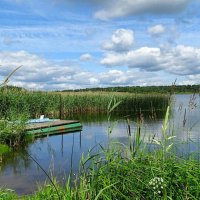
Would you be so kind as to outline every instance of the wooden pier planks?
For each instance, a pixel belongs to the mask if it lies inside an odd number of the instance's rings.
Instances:
[[[54,121],[39,123],[32,123],[27,125],[26,127],[26,131],[28,134],[32,134],[35,136],[41,136],[57,134],[62,133],[72,132],[76,131],[80,131],[82,130],[82,126],[80,122],[76,120],[56,120],[58,121]]]

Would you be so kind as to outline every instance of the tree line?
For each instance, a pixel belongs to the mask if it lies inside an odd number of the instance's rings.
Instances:
[[[110,87],[102,88],[98,87],[94,88],[78,89],[74,90],[63,90],[63,92],[67,92],[72,91],[76,92],[85,91],[93,91],[112,92],[121,92],[140,93],[167,93],[171,94],[176,93],[200,93],[200,85],[172,85],[168,86],[131,86],[119,87],[121,86],[115,87]]]

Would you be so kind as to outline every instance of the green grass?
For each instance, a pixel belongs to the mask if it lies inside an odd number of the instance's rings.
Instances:
[[[72,187],[70,177],[65,187],[61,187],[57,181],[53,179],[53,184],[46,183],[44,186],[40,186],[34,194],[20,197],[16,197],[13,193],[3,190],[0,191],[0,196],[4,196],[8,199],[40,200],[47,199],[77,200],[118,199],[136,199],[140,200],[165,199],[200,199],[200,164],[198,160],[195,160],[193,156],[189,156],[185,158],[177,156],[175,151],[172,133],[168,133],[169,127],[169,119],[170,109],[168,107],[162,129],[162,139],[156,140],[152,138],[150,143],[145,143],[141,137],[138,128],[135,134],[129,137],[129,145],[125,145],[115,141],[109,141],[109,147],[107,148],[100,145],[101,149],[99,152],[94,154],[91,152],[80,160],[80,171]],[[117,102],[111,103],[108,109],[108,119],[109,119]],[[151,145],[157,148],[155,148],[148,150]],[[109,129],[109,134],[112,134],[112,129]],[[109,122],[111,128],[113,122]]]
[[[89,193],[90,199],[94,199],[99,193],[100,199],[171,199],[187,199],[188,196],[191,199],[199,199],[200,195],[199,188],[200,190],[200,175],[199,166],[197,162],[189,160],[183,160],[176,157],[168,157],[163,163],[163,161],[159,154],[155,153],[150,155],[145,155],[133,158],[126,159],[121,157],[118,153],[115,152],[115,156],[110,159],[103,165],[97,168],[97,169],[93,175],[87,177],[87,182],[89,185]],[[158,178],[163,181],[156,181]],[[152,183],[154,179],[155,183],[155,186]]]
[[[15,192],[9,189],[0,189],[0,200],[16,200],[20,197],[16,197],[18,196],[14,193]]]
[[[185,160],[169,154],[164,161],[162,155],[159,151],[151,152],[151,154],[140,154],[137,156],[131,156],[125,157],[127,150],[115,146],[114,149],[104,151],[104,156],[92,158],[92,162],[86,172],[82,171],[79,181],[71,190],[69,184],[66,184],[66,187],[62,188],[56,183],[59,194],[58,196],[53,186],[49,184],[39,188],[35,194],[21,197],[21,199],[29,200],[40,199],[75,199],[79,200],[92,199],[147,199],[200,199],[200,170],[199,163],[192,159]],[[1,190],[0,193],[0,197],[4,195],[8,199],[15,199],[15,194]]]

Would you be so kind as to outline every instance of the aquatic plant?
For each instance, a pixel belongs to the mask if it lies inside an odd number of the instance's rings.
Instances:
[[[0,120],[0,144],[6,144],[11,147],[15,147],[23,143],[26,139],[25,129],[27,118],[26,116],[17,116],[17,118],[14,117],[9,120],[9,121],[5,119]]]
[[[0,117],[5,118],[9,117],[13,112],[18,113],[25,113],[33,118],[44,114],[51,117],[52,116],[62,117],[66,116],[68,117],[73,114],[80,113],[98,113],[107,112],[107,106],[110,100],[110,96],[114,96],[116,100],[122,102],[115,110],[115,112],[120,111],[128,111],[139,114],[140,110],[142,110],[142,112],[147,111],[151,112],[151,116],[156,116],[157,112],[161,110],[165,110],[168,104],[169,95],[147,94],[135,94],[125,93],[93,92],[68,92],[64,93],[52,92],[43,92],[33,91],[19,90],[15,88],[10,88],[4,87],[0,89]]]

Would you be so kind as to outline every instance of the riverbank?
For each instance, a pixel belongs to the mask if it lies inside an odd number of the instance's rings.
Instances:
[[[74,187],[70,188],[70,179],[64,188],[60,187],[58,179],[57,183],[54,179],[55,187],[51,184],[46,184],[38,189],[39,190],[32,195],[24,196],[20,197],[9,190],[0,190],[0,199],[22,199],[26,200],[59,199],[65,200],[74,199],[80,200],[91,199],[178,199],[200,199],[200,169],[199,162],[195,160],[191,157],[188,159],[179,158],[169,152],[165,154],[165,158],[160,150],[146,154],[139,152],[135,155],[127,149],[122,148],[118,146],[118,148],[111,149],[108,151],[104,149],[104,156],[91,156],[82,160],[82,169],[80,173],[79,181],[76,182]],[[87,171],[83,168],[90,159],[93,162],[87,167]]]
[[[40,187],[34,194],[20,197],[8,190],[1,190],[0,194],[0,198],[5,199],[22,199],[27,200],[38,199],[78,199],[82,200],[89,199],[178,199],[200,199],[200,170],[199,159],[193,153],[189,153],[186,155],[181,155],[177,153],[177,147],[174,141],[176,137],[171,126],[169,128],[169,108],[168,108],[162,128],[162,135],[161,139],[157,139],[153,136],[146,141],[141,137],[140,128],[140,124],[134,134],[127,136],[129,142],[126,146],[125,144],[115,141],[108,140],[108,147],[99,145],[100,149],[99,151],[90,151],[87,156],[82,157],[80,161],[79,171],[76,175],[77,177],[74,182],[70,177],[64,187],[60,187],[60,180],[56,180],[55,178],[51,178],[52,183],[47,179],[48,183]],[[111,131],[109,135],[113,135]],[[185,145],[190,145],[190,143]]]

